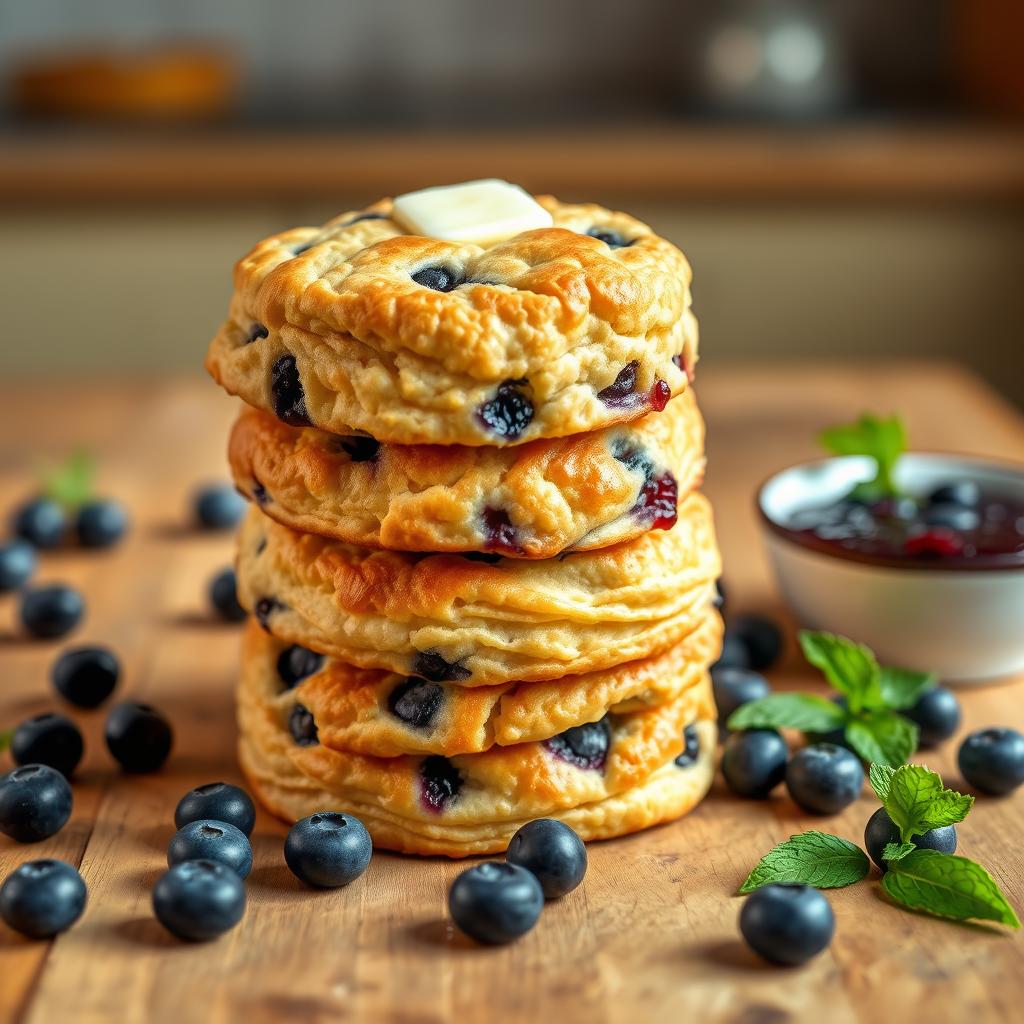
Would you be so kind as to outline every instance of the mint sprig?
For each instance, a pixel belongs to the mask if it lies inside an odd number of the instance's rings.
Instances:
[[[869,413],[864,413],[858,420],[851,424],[833,426],[821,431],[819,441],[828,452],[837,455],[864,455],[874,459],[876,468],[874,478],[857,484],[851,493],[851,497],[869,501],[899,495],[899,490],[894,479],[894,473],[897,462],[907,446],[906,431],[900,418],[894,415],[884,419]]]
[[[79,449],[74,452],[62,463],[54,467],[41,470],[39,474],[41,493],[72,511],[89,501],[94,495],[94,483],[96,467],[95,459],[91,453],[84,449]]]
[[[768,852],[750,873],[739,889],[740,894],[749,893],[766,884],[779,882],[808,884],[820,889],[844,887],[864,878],[870,870],[870,863],[864,852],[853,843],[839,837],[816,831],[810,831],[791,837]]]
[[[958,823],[965,819],[974,802],[974,798],[946,788],[938,774],[920,765],[905,765],[893,771],[884,784],[885,795],[876,792],[889,816],[900,831],[901,842],[908,843],[916,835],[920,835],[932,829]],[[876,779],[871,777],[873,788]]]
[[[826,699],[816,695],[792,693],[779,693],[741,705],[728,719],[728,729],[774,728],[792,728],[807,732],[824,732],[843,727],[846,717],[841,707]]]

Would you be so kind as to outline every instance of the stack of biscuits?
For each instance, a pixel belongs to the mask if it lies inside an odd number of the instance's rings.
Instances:
[[[238,537],[238,598],[249,614],[237,694],[241,764],[260,800],[286,820],[334,809],[358,815],[380,848],[453,857],[502,851],[521,824],[541,816],[562,819],[587,840],[622,835],[683,815],[709,788],[717,727],[707,668],[720,651],[721,623],[714,602],[719,560],[709,504],[702,494],[704,428],[691,388],[698,336],[690,305],[690,268],[681,252],[636,219],[598,207],[522,195],[530,210],[476,233],[444,229],[476,210],[455,187],[440,205],[440,226],[418,223],[399,198],[267,238],[237,264],[230,316],[210,345],[207,367],[219,384],[245,402],[229,441],[234,483],[253,503]]]

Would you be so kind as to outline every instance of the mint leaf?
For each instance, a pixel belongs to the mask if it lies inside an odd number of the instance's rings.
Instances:
[[[896,770],[891,778],[888,793],[883,802],[887,812],[900,831],[902,842],[908,842],[912,836],[922,834],[930,829],[960,822],[965,818],[973,803],[973,798],[945,788],[939,775],[920,765],[904,765]]]
[[[893,843],[891,842],[886,844],[883,851],[883,859],[887,862],[893,862],[902,859],[918,848],[912,843]]]
[[[10,744],[13,734],[13,730],[6,730],[4,731],[0,731],[0,753],[7,749]]]
[[[850,711],[856,713],[864,707],[880,707],[882,702],[879,687],[879,666],[872,652],[866,647],[846,638],[823,632],[805,631],[800,631],[799,640],[804,654],[808,662],[821,670],[833,687],[846,696]]]
[[[926,849],[916,849],[905,856],[892,862],[882,880],[883,889],[896,901],[912,909],[958,920],[978,919],[995,921],[1018,929],[1021,923],[993,878],[982,866],[966,858]]]
[[[906,449],[907,441],[905,429],[900,419],[894,415],[885,420],[865,412],[854,424],[833,426],[820,433],[819,440],[826,450],[835,455],[864,455],[872,457],[876,464],[875,477],[854,487],[853,495],[871,500],[899,493],[893,477],[894,470],[900,456]]]
[[[925,691],[935,686],[937,681],[935,674],[894,667],[881,667],[879,682],[881,695],[887,707],[894,710],[902,710],[912,707]]]
[[[842,727],[846,717],[842,709],[827,699],[814,695],[791,693],[774,694],[742,705],[728,718],[727,727],[734,730],[757,728],[792,728],[807,732],[826,732]]]
[[[768,883],[783,882],[808,884],[820,889],[842,887],[855,883],[866,876],[870,868],[868,859],[864,852],[854,844],[838,837],[816,831],[809,831],[791,837],[767,853],[750,873],[739,890],[740,894],[748,893]]]
[[[894,766],[904,765],[916,749],[919,730],[915,724],[895,712],[879,711],[850,720],[845,727],[845,738],[864,761]]]
[[[884,804],[888,797],[892,778],[895,773],[895,769],[887,764],[877,763],[871,763],[869,769],[869,780],[874,791],[879,800]]]
[[[87,502],[92,497],[95,472],[95,461],[92,455],[84,449],[78,449],[62,464],[54,469],[41,473],[41,490],[43,495],[72,510]]]

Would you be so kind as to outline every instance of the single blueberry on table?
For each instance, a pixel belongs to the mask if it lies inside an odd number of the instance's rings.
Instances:
[[[11,928],[29,938],[38,939],[49,938],[70,928],[81,915],[87,900],[86,886],[78,871],[67,863],[52,859],[41,859],[22,864],[7,877],[0,889],[0,917]]]
[[[711,672],[713,691],[718,714],[719,725],[724,728],[729,718],[736,709],[745,704],[768,696],[771,692],[771,688],[764,676],[749,669],[727,665],[716,665]]]
[[[513,441],[519,438],[529,426],[534,416],[534,406],[522,389],[527,386],[527,379],[505,380],[497,388],[495,397],[481,404],[477,410],[477,418],[490,432],[501,438]]]
[[[817,743],[797,751],[787,766],[785,780],[790,796],[805,811],[825,815],[838,813],[858,798],[863,787],[864,771],[859,758],[849,750],[834,744]]]
[[[940,686],[935,686],[925,691],[911,708],[901,711],[903,715],[918,725],[919,733],[918,748],[931,748],[951,737],[959,727],[961,719],[961,711],[958,699],[950,689]]]
[[[744,669],[751,669],[750,655],[746,644],[738,634],[726,628],[722,642],[722,648],[718,660],[712,665],[712,670],[725,667],[732,667]]]
[[[865,847],[869,855],[878,868],[884,872],[888,869],[882,854],[889,843],[899,844],[901,840],[900,831],[882,806],[868,820],[864,834]],[[957,846],[957,833],[954,825],[948,825],[929,830],[922,834],[913,836],[910,841],[917,848],[934,850],[946,854],[955,853]]]
[[[80,507],[76,517],[76,531],[79,543],[84,547],[100,549],[111,547],[123,537],[129,525],[129,518],[122,504],[112,499],[104,499],[89,502]]]
[[[416,729],[430,729],[443,703],[445,692],[441,685],[420,678],[412,677],[399,683],[390,693],[388,699],[388,708],[395,717]]]
[[[571,727],[560,734],[545,740],[544,744],[553,755],[583,770],[600,770],[604,767],[611,741],[611,730],[606,716],[598,721]]]
[[[246,613],[240,604],[237,597],[237,584],[235,570],[227,568],[217,574],[211,581],[209,587],[209,595],[211,603],[221,618],[229,622],[239,622],[245,619]]]
[[[14,731],[10,746],[12,757],[17,765],[42,764],[54,769],[69,779],[79,763],[84,751],[84,745],[81,733],[75,723],[65,716],[57,713],[43,713],[21,722]]]
[[[299,880],[312,887],[333,888],[347,885],[360,876],[368,867],[372,853],[372,841],[363,823],[356,817],[339,812],[323,811],[302,819],[293,826],[285,839],[284,854],[289,868]]]
[[[510,840],[506,856],[508,862],[525,869],[537,878],[546,899],[558,898],[572,891],[581,883],[587,870],[588,861],[585,844],[571,827],[553,819],[538,819],[521,826]]]
[[[835,926],[834,914],[826,897],[818,890],[808,885],[788,883],[773,883],[760,888],[747,897],[740,914],[739,924],[742,935],[750,947],[765,960],[784,966],[794,966],[802,964],[825,949],[833,937]]]
[[[786,742],[775,729],[753,729],[732,733],[725,745],[721,765],[724,778],[730,789],[740,797],[763,800],[785,778],[789,751]]]
[[[981,490],[979,485],[971,480],[965,479],[944,484],[934,489],[928,496],[928,504],[933,505],[942,505],[951,504],[971,508],[978,505],[981,500]]]
[[[291,645],[283,650],[278,657],[276,665],[278,675],[286,690],[291,689],[320,669],[324,661],[324,656],[299,645]]]
[[[68,528],[67,516],[62,505],[52,499],[40,497],[28,501],[16,510],[13,519],[13,530],[16,535],[40,549],[51,549],[57,547],[62,541]]]
[[[160,877],[153,889],[152,900],[155,915],[162,925],[178,938],[191,941],[203,941],[215,938],[238,924],[244,914],[246,901],[245,886],[237,874],[225,865],[210,860],[192,860],[177,864]]]
[[[777,624],[766,617],[750,614],[736,616],[730,623],[729,631],[738,636],[747,648],[750,668],[760,671],[770,668],[778,661],[783,645],[782,632]]]
[[[82,646],[66,649],[55,661],[51,675],[52,681],[60,696],[77,707],[89,709],[99,706],[110,696],[117,684],[120,673],[120,664],[114,653],[107,648],[99,646]]]
[[[105,739],[111,754],[124,770],[131,773],[147,773],[159,769],[167,759],[173,743],[173,734],[169,722],[161,712],[148,704],[125,702],[112,709],[107,718],[105,726]]]
[[[231,824],[246,836],[250,836],[255,825],[256,815],[254,803],[247,793],[239,787],[223,782],[213,782],[192,789],[182,797],[176,808],[174,818],[176,828],[180,829],[193,822],[205,819],[210,819]]]
[[[430,755],[424,759],[420,766],[421,800],[428,810],[440,814],[449,803],[458,797],[463,783],[462,776],[454,764],[445,757],[438,755]]]
[[[201,528],[212,530],[224,530],[233,528],[239,523],[247,507],[246,499],[232,486],[227,484],[213,484],[202,487],[194,496],[193,509],[195,520]]]
[[[485,862],[463,871],[452,884],[448,900],[449,910],[456,927],[480,943],[495,945],[508,943],[526,933],[536,924],[544,904],[544,894],[540,883],[532,873],[513,863]]]
[[[1011,728],[993,727],[974,732],[967,736],[959,748],[958,763],[961,774],[970,785],[984,793],[991,795],[1006,795],[1024,783],[1024,735]]]
[[[35,572],[38,562],[35,546],[20,537],[0,544],[0,593],[18,589],[25,585]]]
[[[243,880],[248,877],[252,867],[252,850],[248,839],[242,831],[227,822],[209,819],[201,819],[187,823],[171,838],[167,853],[168,867],[190,860],[208,860],[223,864],[235,872]]]
[[[70,817],[72,806],[72,792],[65,777],[54,769],[44,765],[35,764],[18,767],[0,778],[0,832],[21,843],[38,842],[51,836],[60,830]]]
[[[687,768],[696,763],[700,753],[700,737],[695,724],[691,723],[686,726],[683,731],[683,749],[674,759],[675,766],[679,768]]]
[[[52,639],[64,636],[80,622],[85,610],[85,602],[80,593],[72,587],[61,584],[51,584],[23,590],[21,594],[20,617],[25,629],[33,636],[42,639]]]

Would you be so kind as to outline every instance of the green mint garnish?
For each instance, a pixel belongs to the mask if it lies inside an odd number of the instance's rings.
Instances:
[[[881,706],[880,677],[879,665],[870,649],[853,641],[828,633],[803,630],[799,635],[800,645],[808,662],[821,670],[833,687],[846,697],[851,712],[856,713],[867,707],[877,708]]]
[[[888,797],[892,778],[897,770],[885,763],[872,763],[869,768],[869,781],[878,799],[884,804]]]
[[[894,480],[894,470],[900,456],[907,448],[906,431],[899,417],[895,415],[885,419],[865,413],[853,424],[832,426],[821,432],[819,439],[825,450],[836,455],[861,455],[873,458],[876,465],[875,477],[859,484],[851,491],[851,496],[863,500],[874,500],[897,495],[899,491]]]
[[[835,836],[815,831],[810,831],[791,837],[767,853],[750,873],[738,891],[742,895],[767,884],[781,882],[807,884],[819,888],[835,888],[850,885],[864,878],[870,870],[870,863],[864,852],[853,843]]]
[[[728,719],[727,726],[731,729],[774,728],[792,728],[807,732],[825,732],[842,727],[846,717],[842,709],[828,699],[815,695],[792,693],[780,693],[741,705]]]
[[[899,830],[902,843],[909,842],[914,835],[920,835],[934,828],[957,823],[965,819],[975,799],[945,788],[939,775],[920,765],[904,765],[894,771],[888,781],[888,790],[882,801],[887,813]]]
[[[894,710],[905,710],[917,703],[923,693],[937,684],[937,679],[934,673],[921,672],[900,668],[884,666],[880,668],[879,685],[881,696],[885,706]]]
[[[890,842],[886,844],[883,850],[882,857],[888,863],[892,863],[905,857],[918,848],[912,843],[907,842],[895,843]]]
[[[859,717],[850,717],[845,726],[844,737],[863,760],[869,763],[876,762],[891,765],[899,765],[905,763],[917,748],[919,732],[917,725],[893,711],[878,711],[867,713]]]
[[[76,509],[91,499],[94,495],[95,459],[86,449],[78,449],[59,466],[40,472],[40,487],[42,494],[71,510]]]

